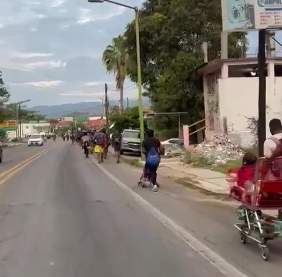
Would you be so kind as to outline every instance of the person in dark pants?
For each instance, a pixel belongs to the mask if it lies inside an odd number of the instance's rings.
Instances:
[[[121,133],[117,131],[117,132],[114,133],[112,139],[112,143],[114,150],[117,164],[118,163],[120,163],[120,158],[121,142]]]
[[[153,186],[152,190],[156,193],[159,189],[159,185],[157,182],[157,173],[158,165],[153,166],[148,164],[148,157],[149,153],[153,150],[160,155],[161,151],[161,145],[160,141],[156,138],[154,136],[154,131],[152,130],[147,130],[147,135],[145,139],[144,138],[143,147],[145,152],[146,162],[144,168],[144,177],[149,177],[150,181],[152,182]]]

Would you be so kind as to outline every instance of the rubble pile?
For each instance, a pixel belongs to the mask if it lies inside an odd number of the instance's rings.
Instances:
[[[235,160],[239,159],[243,156],[243,152],[239,146],[232,143],[230,139],[226,136],[222,135],[224,136],[215,136],[213,140],[213,141],[207,142],[203,142],[203,143],[198,145],[192,150],[195,155],[204,157],[211,164],[225,164],[230,160]]]

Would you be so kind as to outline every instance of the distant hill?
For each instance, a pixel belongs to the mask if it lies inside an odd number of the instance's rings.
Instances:
[[[103,112],[103,108],[101,104],[101,102],[80,102],[82,103],[66,104],[50,106],[45,105],[32,107],[30,110],[37,112],[47,117],[48,118],[59,118],[67,116],[70,116],[74,114],[87,114],[95,116],[96,115],[101,115]],[[137,105],[137,101],[135,100],[130,100],[129,102],[129,106],[133,106]],[[111,101],[109,106],[113,106],[118,105],[118,101]],[[144,106],[148,106],[148,99],[144,100]]]
[[[76,113],[81,113],[95,115],[101,115],[103,108],[101,104],[101,102],[80,102],[82,103],[66,104],[50,106],[37,106],[30,108],[30,110],[35,111],[47,117],[48,118],[58,118],[66,116],[69,116]]]

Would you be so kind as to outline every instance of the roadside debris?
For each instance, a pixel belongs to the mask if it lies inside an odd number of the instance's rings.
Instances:
[[[206,163],[211,165],[224,164],[231,160],[236,160],[241,159],[242,155],[243,157],[243,152],[241,148],[237,145],[233,144],[230,139],[226,136],[215,136],[213,140],[213,141],[208,142],[204,142],[194,147],[192,147],[189,151],[191,155],[192,156],[197,157],[201,157],[206,160]]]

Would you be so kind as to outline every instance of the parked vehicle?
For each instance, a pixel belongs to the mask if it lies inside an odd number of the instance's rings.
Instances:
[[[125,129],[122,134],[121,137],[121,148],[120,153],[123,154],[124,152],[128,152],[138,154],[140,155],[141,153],[141,145],[140,134],[140,130],[132,129]]]
[[[43,146],[44,144],[44,138],[39,134],[34,134],[33,136],[32,134],[28,140],[28,146],[34,146],[32,145],[39,146]]]
[[[176,156],[181,155],[183,152],[184,145],[184,141],[183,139],[175,138],[171,138],[165,141],[162,141],[161,143],[164,149],[164,155],[165,157]]]
[[[183,139],[175,138],[171,138],[167,140],[166,140],[160,143],[163,145],[174,144],[178,145],[182,147],[184,146],[184,141]]]

